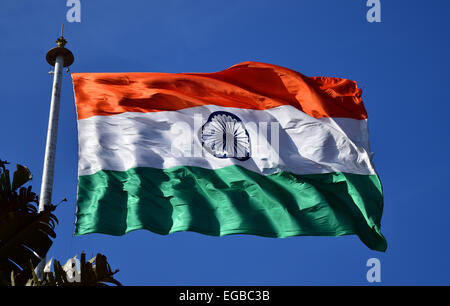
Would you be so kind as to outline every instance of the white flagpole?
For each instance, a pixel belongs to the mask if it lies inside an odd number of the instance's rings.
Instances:
[[[68,67],[73,63],[74,57],[70,50],[69,50],[64,47],[67,42],[63,36],[63,29],[60,36],[57,40],[57,46],[48,51],[46,58],[47,62],[54,67],[54,75],[49,118],[44,163],[42,180],[40,196],[39,207],[40,212],[44,210],[45,206],[51,205],[52,199],[52,195],[55,159],[58,125],[62,76],[63,67]]]
[[[63,68],[69,66],[73,63],[74,59],[72,52],[64,47],[67,42],[63,36],[63,27],[62,25],[61,36],[56,40],[57,47],[53,48],[47,52],[46,59],[49,64],[54,67],[53,75],[54,74],[50,109],[46,145],[43,171],[39,204],[39,212],[43,211],[45,207],[52,204],[52,195],[54,172],[56,148],[58,125],[62,76]],[[36,274],[42,279],[43,269],[45,264],[46,258],[44,257],[41,262],[36,268]]]

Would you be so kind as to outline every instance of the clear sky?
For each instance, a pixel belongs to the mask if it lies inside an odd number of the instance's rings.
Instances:
[[[449,90],[450,38],[450,1],[381,0],[381,23],[369,23],[366,19],[366,0],[229,0],[93,1],[81,0],[81,23],[66,22],[66,1],[45,0],[33,1],[1,0],[0,5],[0,130],[0,158],[28,166],[34,175],[33,190],[39,193],[42,172],[52,79],[44,56],[59,35],[61,22],[65,22],[66,45],[76,56],[71,72],[214,72],[247,60],[271,63],[287,67],[309,76],[341,77],[355,80],[364,91],[363,98],[369,117],[371,148],[375,153],[374,162],[384,187],[385,203],[382,230],[388,241],[387,253],[370,251],[356,236],[334,237],[296,237],[280,239],[241,235],[214,237],[184,231],[164,236],[141,230],[119,237],[95,234],[73,238],[76,204],[77,170],[77,135],[75,106],[70,73],[64,73],[56,162],[53,203],[67,196],[69,201],[58,207],[56,214],[60,221],[56,229],[57,236],[48,256],[63,261],[84,250],[90,257],[99,252],[107,256],[112,267],[120,269],[117,279],[127,285],[366,285],[367,260],[374,256],[381,261],[381,285],[450,284],[450,247],[449,128],[445,113],[450,112]]]

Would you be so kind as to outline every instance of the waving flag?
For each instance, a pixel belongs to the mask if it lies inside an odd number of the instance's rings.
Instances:
[[[138,229],[146,229],[159,234],[167,234],[178,231],[193,231],[210,235],[249,234],[273,237],[285,237],[302,235],[333,236],[356,234],[371,249],[384,251],[387,245],[380,228],[383,205],[382,187],[371,160],[368,136],[367,115],[361,99],[361,91],[352,80],[324,77],[308,77],[286,68],[263,63],[245,62],[215,73],[72,73],[78,119],[79,163],[76,234],[99,233],[119,235]]]

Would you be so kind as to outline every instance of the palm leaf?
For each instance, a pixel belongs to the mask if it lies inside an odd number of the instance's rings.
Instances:
[[[12,183],[11,190],[15,190],[26,183],[32,179],[32,175],[28,168],[24,166],[18,164],[17,166],[17,170],[15,171],[13,175],[13,179]]]
[[[25,211],[19,211],[11,212],[0,219],[0,270],[7,271],[14,271],[16,276],[16,284],[24,284],[24,281],[32,276],[29,265],[31,259],[32,266],[36,267],[49,250],[53,242],[51,238],[55,238],[54,225],[58,222],[56,216],[52,215],[53,206],[45,209],[43,212],[31,214]]]
[[[13,273],[16,285],[25,284],[26,280],[32,276],[30,266],[36,266],[47,253],[53,242],[51,238],[55,238],[56,236],[54,229],[57,219],[52,213],[54,206],[49,206],[42,212],[38,213],[36,205],[38,201],[36,194],[31,191],[31,186],[25,187],[21,187],[33,178],[27,167],[19,165],[13,175],[13,179],[11,184],[9,171],[5,167],[7,162],[0,160],[0,271],[3,271],[2,275]]]

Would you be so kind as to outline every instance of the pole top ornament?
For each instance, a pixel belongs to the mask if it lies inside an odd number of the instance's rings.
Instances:
[[[61,31],[61,35],[56,41],[57,47],[51,49],[47,52],[46,57],[47,62],[52,66],[55,66],[56,59],[59,55],[63,56],[64,62],[64,63],[63,67],[67,67],[71,65],[74,61],[74,57],[71,51],[66,48],[65,47],[67,41],[63,36],[63,25],[62,23]]]

